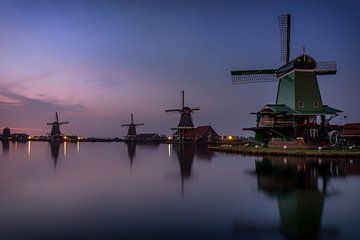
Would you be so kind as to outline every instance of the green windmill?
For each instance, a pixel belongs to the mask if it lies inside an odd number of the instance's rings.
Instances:
[[[257,140],[267,142],[273,139],[290,140],[298,139],[307,142],[320,142],[325,141],[328,137],[328,132],[331,131],[329,121],[343,111],[341,111],[323,104],[318,82],[317,75],[332,75],[337,73],[336,62],[332,61],[324,62],[318,62],[312,57],[306,54],[304,49],[301,55],[290,61],[290,14],[278,16],[280,26],[281,44],[281,60],[283,65],[277,69],[231,71],[233,84],[242,84],[262,82],[278,82],[278,88],[275,104],[266,104],[260,111],[255,113],[257,116],[257,123],[256,127],[243,129],[255,131]]]

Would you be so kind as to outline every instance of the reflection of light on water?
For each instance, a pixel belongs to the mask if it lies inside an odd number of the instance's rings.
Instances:
[[[77,141],[77,149],[76,147],[77,151],[77,154],[79,154],[80,150],[80,143],[81,142]]]
[[[15,150],[17,150],[18,146],[18,142],[15,142]]]
[[[169,143],[168,145],[168,156],[170,159],[171,155],[171,147]]]
[[[64,157],[66,157],[67,153],[67,143],[65,140],[64,145],[64,149],[63,147],[64,151]]]
[[[28,141],[27,144],[27,153],[30,158],[31,152],[31,141]]]

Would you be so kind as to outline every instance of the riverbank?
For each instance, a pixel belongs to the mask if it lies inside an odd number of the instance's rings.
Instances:
[[[315,150],[293,149],[270,148],[262,147],[258,147],[239,145],[221,145],[217,146],[210,146],[207,148],[211,151],[222,152],[227,153],[247,155],[264,156],[272,155],[275,156],[285,156],[308,157],[322,157],[343,158],[360,158],[360,149],[343,149],[345,150],[337,149],[327,149]]]

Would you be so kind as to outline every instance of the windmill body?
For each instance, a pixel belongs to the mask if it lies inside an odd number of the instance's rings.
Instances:
[[[181,92],[182,100],[182,104],[181,108],[177,109],[169,109],[164,111],[168,113],[172,112],[176,112],[180,113],[180,120],[177,126],[177,127],[170,129],[174,131],[175,131],[173,135],[173,141],[176,142],[181,142],[185,141],[184,136],[186,132],[186,131],[194,129],[193,119],[192,118],[192,114],[196,111],[200,110],[200,108],[196,107],[191,107],[185,106],[185,104],[184,91]]]
[[[123,124],[120,126],[124,127],[128,127],[128,131],[126,137],[125,135],[125,140],[130,141],[134,141],[136,139],[137,135],[136,127],[139,126],[144,125],[143,123],[139,123],[135,124],[134,121],[133,113],[131,113],[131,122],[128,124]]]
[[[327,139],[330,130],[329,120],[338,115],[342,111],[323,104],[317,77],[319,75],[331,75],[336,74],[336,63],[332,61],[326,62],[318,62],[312,57],[305,53],[305,48],[301,55],[290,61],[290,15],[281,15],[279,18],[281,37],[281,59],[283,64],[279,69],[274,69],[231,71],[233,84],[239,84],[278,81],[278,87],[275,104],[266,104],[260,111],[255,113],[257,116],[257,122],[256,127],[243,129],[255,131],[257,140],[267,142],[273,139],[290,140],[300,139],[305,142],[321,142]]]
[[[53,127],[52,128],[50,134],[50,140],[62,140],[63,138],[62,134],[60,130],[60,125],[69,124],[69,122],[60,122],[59,119],[57,111],[55,115],[56,121],[49,123],[46,124]]]

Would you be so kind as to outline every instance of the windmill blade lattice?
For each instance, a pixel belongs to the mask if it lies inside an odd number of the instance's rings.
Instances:
[[[265,69],[263,70],[253,70],[235,71],[231,71],[232,81],[234,85],[240,84],[244,84],[262,82],[274,82],[278,80],[276,76],[277,69]]]
[[[289,63],[290,55],[290,24],[291,22],[289,13],[284,15],[279,15],[278,17],[280,30],[281,42],[281,61],[284,65],[285,64]]]
[[[327,61],[325,62],[317,62],[316,74],[319,75],[331,75],[336,74],[337,70],[337,65],[335,61]]]

